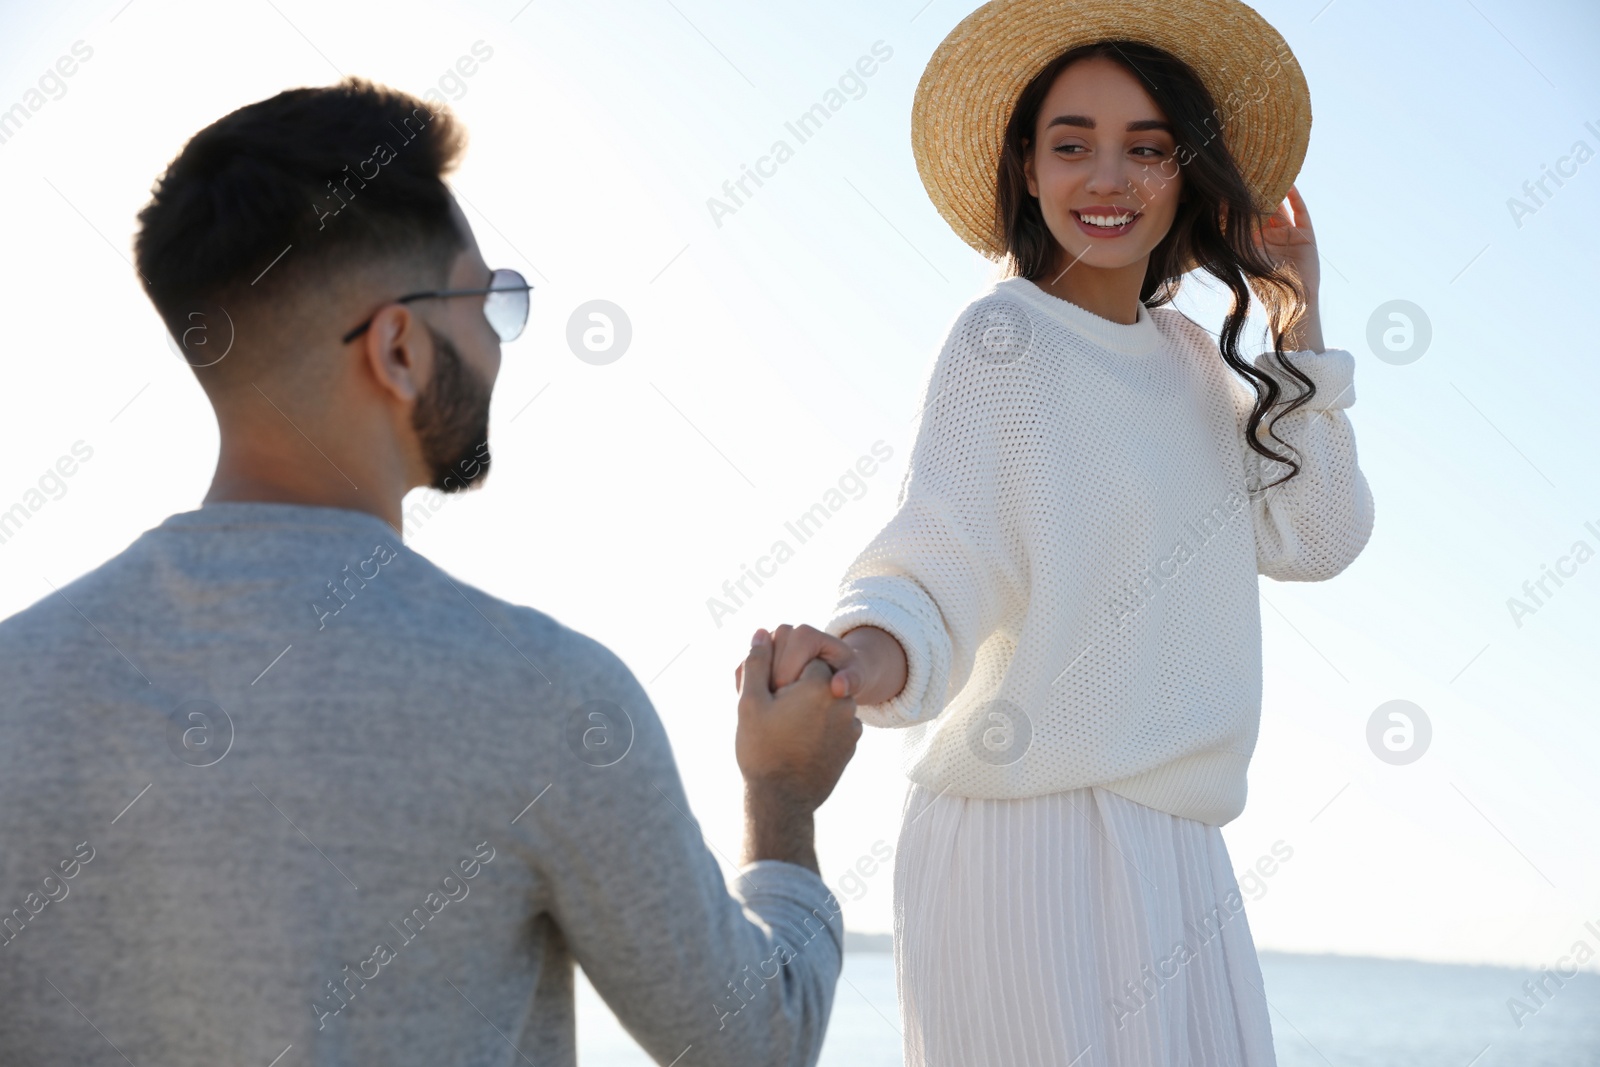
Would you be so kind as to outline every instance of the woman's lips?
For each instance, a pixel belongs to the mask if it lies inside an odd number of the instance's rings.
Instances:
[[[1114,227],[1102,227],[1087,223],[1075,212],[1071,212],[1075,222],[1081,231],[1093,237],[1108,238],[1117,237],[1127,233],[1135,226],[1143,215],[1136,212],[1131,219],[1122,226]]]

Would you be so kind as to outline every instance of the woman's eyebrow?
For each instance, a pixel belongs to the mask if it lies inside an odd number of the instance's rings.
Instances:
[[[1074,126],[1091,129],[1097,128],[1094,118],[1081,115],[1058,115],[1047,124],[1047,129],[1060,125]],[[1161,130],[1175,135],[1172,125],[1164,120],[1155,119],[1129,121],[1126,128],[1127,132],[1134,132],[1148,130]]]

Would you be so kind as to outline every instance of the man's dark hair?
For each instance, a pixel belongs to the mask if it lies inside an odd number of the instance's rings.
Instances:
[[[233,111],[193,136],[153,186],[151,200],[140,212],[134,255],[148,295],[174,336],[181,338],[191,312],[219,306],[229,309],[267,308],[320,289],[349,268],[381,262],[415,264],[419,277],[441,286],[465,241],[451,217],[449,192],[442,179],[460,162],[466,134],[446,109],[433,110],[414,96],[353,76],[333,86],[292,89]]]

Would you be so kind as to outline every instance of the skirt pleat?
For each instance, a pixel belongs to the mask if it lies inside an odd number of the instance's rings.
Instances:
[[[986,799],[937,794],[913,782],[908,789],[894,874],[896,966],[909,1067],[1275,1067],[1270,1022],[1257,956],[1220,828],[1156,811],[1097,786],[1023,799]]]

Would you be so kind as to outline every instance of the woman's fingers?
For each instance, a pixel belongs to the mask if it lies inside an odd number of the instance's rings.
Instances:
[[[854,649],[839,638],[806,624],[795,626],[783,624],[771,631],[770,688],[775,691],[796,681],[809,664],[819,660],[834,671],[829,687],[836,698],[852,697],[862,684],[860,663]],[[741,673],[744,668],[742,663],[735,671],[736,689],[742,686]]]
[[[742,713],[750,714],[763,709],[771,702],[772,696],[769,680],[773,653],[773,640],[764,629],[758,629],[753,636],[750,650],[746,659],[741,665],[740,694],[739,708]]]
[[[1296,185],[1292,185],[1289,194],[1289,200],[1294,212],[1295,227],[1307,230],[1312,230],[1312,223],[1308,208]]]
[[[832,668],[840,665],[839,650],[830,647],[838,640],[806,623],[798,626],[780,626],[774,634],[775,652],[773,667],[773,682],[775,687],[788,684],[798,678],[809,662],[820,657]]]
[[[1314,232],[1308,207],[1296,184],[1292,185],[1286,198],[1278,204],[1274,213],[1266,218],[1255,234],[1258,241],[1275,249],[1281,249],[1293,244],[1314,243]]]
[[[813,655],[804,651],[803,627],[797,628],[789,624],[780,624],[772,633],[774,653],[772,663],[772,684],[774,690],[790,684],[798,678],[805,664]]]
[[[1314,245],[1315,241],[1309,211],[1297,186],[1291,186],[1288,196],[1280,202],[1276,210],[1256,232],[1258,242],[1273,252],[1296,255],[1289,250],[1297,246]]]

